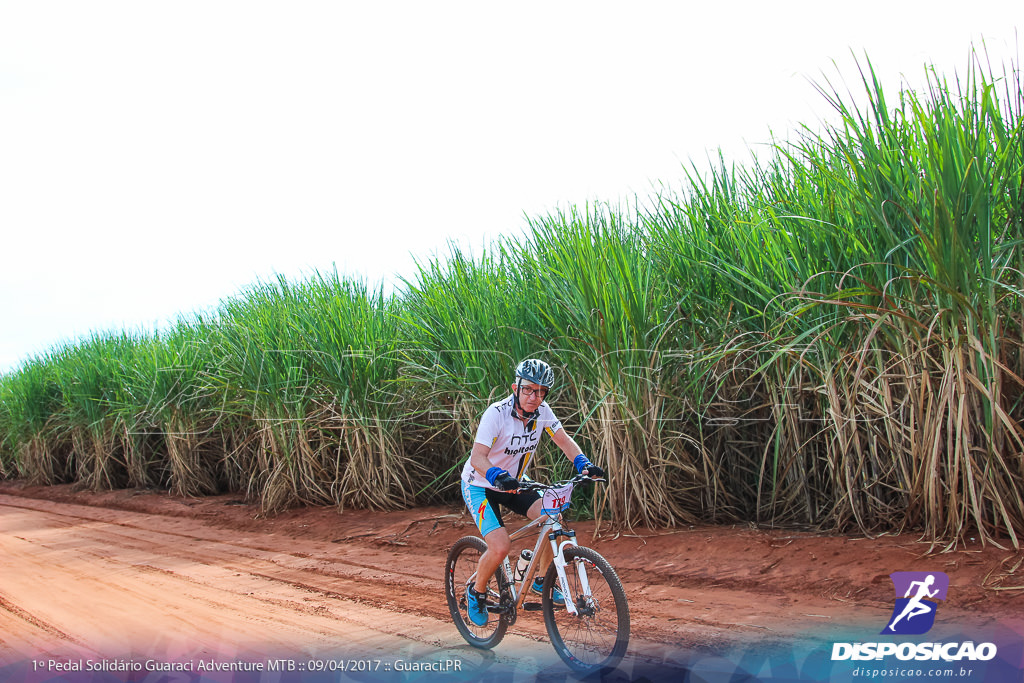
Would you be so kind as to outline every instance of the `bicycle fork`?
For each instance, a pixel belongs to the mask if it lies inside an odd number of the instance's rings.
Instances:
[[[578,611],[569,584],[566,569],[569,563],[565,560],[564,549],[566,545],[577,546],[574,538],[563,540],[554,552],[554,564],[567,611],[574,616],[578,616]],[[589,598],[591,595],[591,591],[585,568],[577,565],[576,569],[578,574],[583,595]],[[551,540],[553,547],[556,541]]]

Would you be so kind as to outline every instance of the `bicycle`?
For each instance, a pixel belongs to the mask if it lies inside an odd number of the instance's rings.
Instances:
[[[547,632],[558,655],[573,670],[584,675],[614,669],[621,660],[628,646],[630,627],[629,609],[621,581],[607,560],[594,550],[577,545],[574,532],[563,525],[561,513],[569,507],[573,488],[583,481],[607,481],[578,475],[571,479],[551,484],[528,481],[522,482],[521,489],[543,491],[543,514],[509,535],[512,542],[536,530],[538,537],[529,564],[522,573],[514,574],[509,558],[505,557],[500,568],[487,582],[487,610],[492,616],[484,626],[476,626],[467,617],[466,589],[475,582],[479,558],[486,549],[485,541],[475,534],[461,538],[450,548],[445,567],[445,587],[447,602],[455,625],[468,643],[483,650],[493,648],[502,640],[509,626],[515,624],[519,611],[542,611]],[[553,558],[545,575],[540,603],[526,602],[525,597],[533,581],[544,540],[549,542]],[[561,590],[565,605],[558,606],[552,598],[555,587]]]

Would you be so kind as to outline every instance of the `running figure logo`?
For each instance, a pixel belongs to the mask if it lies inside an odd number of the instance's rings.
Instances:
[[[925,633],[933,627],[938,600],[945,600],[949,583],[949,577],[944,572],[894,572],[890,576],[893,582],[896,595],[895,606],[888,624],[881,634],[917,635]]]

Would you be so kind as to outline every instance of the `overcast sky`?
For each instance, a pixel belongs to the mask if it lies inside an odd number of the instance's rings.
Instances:
[[[888,83],[922,83],[927,62],[948,75],[966,66],[969,49],[985,43],[994,62],[1008,65],[1018,54],[1019,1],[718,2],[311,2],[0,0],[0,373],[91,330],[149,329],[216,303],[278,273],[294,278],[333,268],[376,284],[414,275],[413,258],[429,259],[451,240],[478,251],[498,236],[518,233],[530,217],[588,201],[651,196],[662,185],[679,186],[683,166],[721,148],[734,159],[792,127],[831,115],[810,82],[841,76],[856,84],[854,53],[867,54]]]

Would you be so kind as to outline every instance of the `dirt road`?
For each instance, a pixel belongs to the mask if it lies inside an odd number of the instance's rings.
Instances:
[[[6,482],[0,485],[0,678],[87,680],[100,666],[107,680],[148,680],[161,674],[184,676],[179,680],[286,680],[290,668],[302,680],[466,679],[565,679],[567,671],[550,646],[539,614],[524,614],[498,648],[488,653],[466,646],[450,622],[441,587],[441,569],[446,546],[474,528],[457,509],[433,508],[386,514],[361,511],[296,510],[267,520],[233,496],[188,500],[151,492],[73,493],[68,487],[32,488]],[[1014,569],[1019,553],[981,547],[923,557],[926,547],[909,538],[857,539],[743,529],[703,528],[594,535],[592,522],[576,526],[583,543],[597,547],[620,572],[629,597],[634,629],[630,652],[619,673],[624,680],[657,672],[676,680],[686,671],[737,671],[737,648],[748,670],[759,666],[755,653],[780,647],[826,652],[833,641],[876,635],[893,608],[891,571],[925,569],[947,572],[951,580],[950,596],[931,637],[961,633],[1024,633],[1024,590],[1004,590],[1024,582]],[[339,674],[338,667],[370,668]]]

